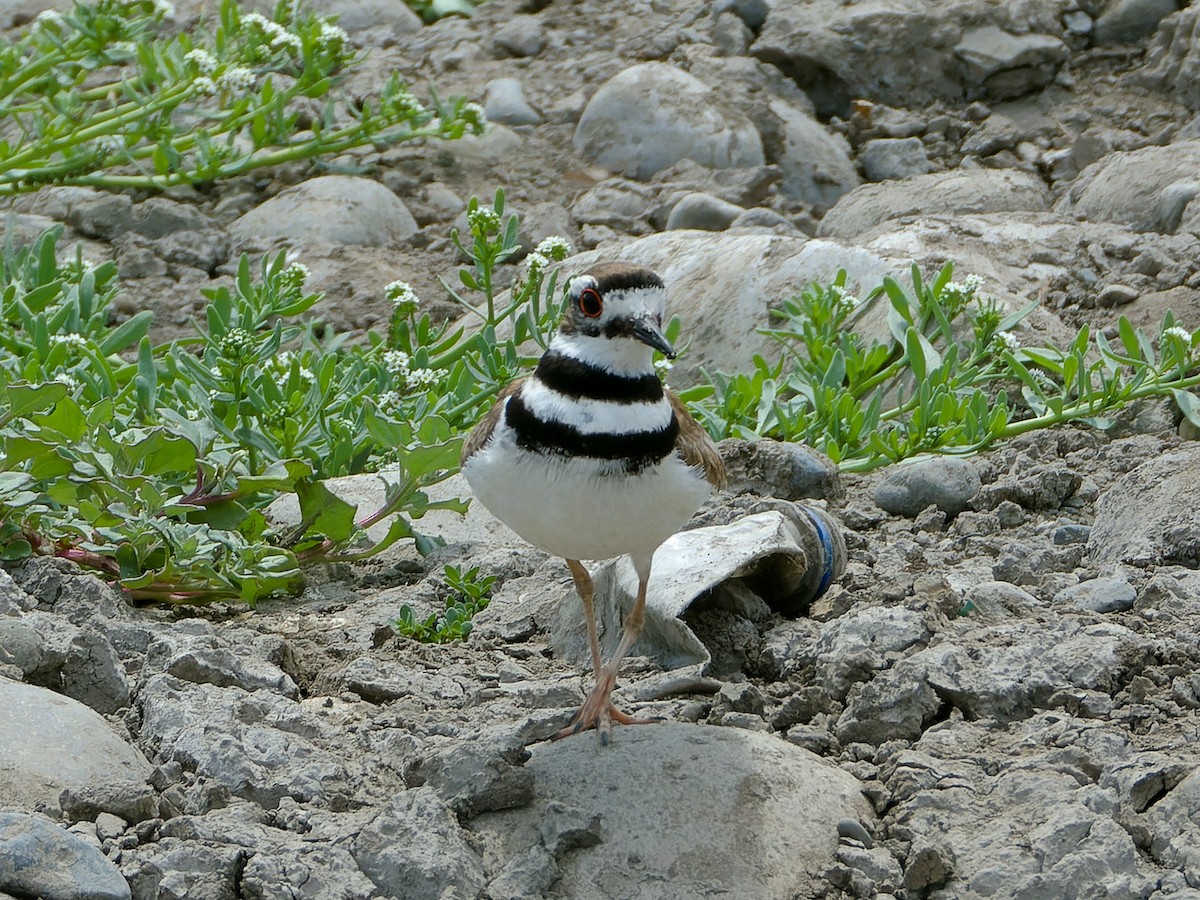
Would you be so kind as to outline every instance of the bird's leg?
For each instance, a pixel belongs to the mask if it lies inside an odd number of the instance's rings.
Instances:
[[[585,567],[577,560],[565,560],[572,575],[577,592],[583,604],[590,646],[594,677],[599,681],[601,674],[601,654],[594,611],[594,584]]]
[[[647,564],[644,573],[639,571],[639,586],[635,604],[624,624],[622,638],[612,659],[602,669],[599,664],[599,648],[594,617],[590,576],[587,580],[588,593],[581,592],[588,620],[589,634],[592,640],[594,670],[596,678],[595,686],[569,725],[554,736],[556,740],[594,727],[598,730],[602,746],[610,742],[613,722],[624,725],[651,724],[662,720],[655,718],[636,718],[621,712],[611,702],[611,693],[615,685],[619,665],[635,643],[644,623],[647,586],[649,573]],[[580,581],[576,575],[576,584],[579,589]],[[573,576],[576,569],[572,566]]]

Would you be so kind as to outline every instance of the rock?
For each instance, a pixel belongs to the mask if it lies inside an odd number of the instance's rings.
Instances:
[[[1113,308],[1127,305],[1135,301],[1139,295],[1139,291],[1126,285],[1120,284],[1109,284],[1100,290],[1096,296],[1096,304],[1103,308]]]
[[[723,893],[751,897],[804,896],[831,862],[838,843],[837,822],[848,817],[870,823],[874,818],[855,778],[813,755],[772,737],[739,730],[667,723],[661,726],[617,730],[615,752],[598,752],[592,735],[536,746],[528,766],[535,774],[538,797],[570,804],[602,819],[604,841],[576,849],[558,860],[562,876],[557,892],[580,900],[643,896],[669,881],[676,896],[696,897]],[[490,840],[504,840],[508,857],[517,856],[538,842],[542,810],[530,808],[480,816],[473,826]],[[671,827],[662,828],[661,809],[674,809]],[[704,858],[702,867],[687,861]]]
[[[465,833],[454,816],[430,788],[418,788],[402,792],[390,801],[353,841],[351,851],[359,867],[384,895],[415,900],[441,900],[448,897],[474,898],[485,885],[482,863],[468,844]]]
[[[37,605],[37,600],[18,585],[8,571],[0,568],[0,615],[11,616],[34,609]]]
[[[202,897],[214,900],[240,900],[241,894],[238,889],[239,877],[249,855],[247,850],[236,846],[186,842],[168,838],[122,855],[122,869],[133,891],[134,900],[158,900],[162,898],[179,898]]]
[[[61,669],[62,692],[102,714],[111,714],[129,705],[130,695],[124,667],[105,635],[94,627],[88,627],[76,634],[72,640]]]
[[[934,717],[941,712],[943,704],[930,685],[912,677],[911,671],[903,662],[871,680],[854,685],[847,697],[844,711],[838,716],[834,730],[837,739],[845,743],[861,741],[876,745],[895,739],[910,740],[917,738]]]
[[[16,666],[24,676],[28,676],[38,670],[42,663],[44,654],[42,640],[35,629],[18,618],[0,618],[0,664]]]
[[[1088,539],[1088,553],[1095,565],[1110,565],[1123,562],[1142,567],[1174,564],[1195,567],[1200,564],[1200,445],[1185,446],[1180,449],[1149,460],[1122,477],[1102,495],[1097,505],[1095,524]]]
[[[538,826],[542,844],[549,852],[556,856],[575,849],[595,846],[602,841],[601,817],[599,813],[591,813],[555,800],[546,804],[542,818]]]
[[[968,509],[971,500],[980,492],[981,481],[972,463],[966,460],[947,457],[931,457],[911,463],[893,467],[873,491],[873,499],[878,506],[892,514],[911,518],[932,504],[951,517]]]
[[[839,847],[836,856],[840,862],[863,873],[875,886],[876,890],[891,893],[902,887],[903,877],[901,866],[892,853],[882,847],[868,849],[844,845]]]
[[[860,150],[859,159],[866,179],[871,182],[908,178],[913,176],[926,174],[931,171],[931,165],[923,142],[917,136],[906,138],[883,138],[867,141]]]
[[[911,216],[925,217],[935,214],[991,213],[1027,210],[1044,211],[1050,202],[1045,184],[1036,175],[1011,169],[959,169],[953,171],[914,176],[903,180],[861,185],[843,196],[838,203],[822,220],[818,229],[819,236],[850,240],[858,238],[878,228],[881,222]]]
[[[1136,601],[1137,595],[1133,587],[1123,580],[1110,578],[1095,578],[1061,590],[1054,596],[1054,602],[1100,613],[1119,612],[1131,609]]]
[[[1194,183],[1196,170],[1200,165],[1200,140],[1181,140],[1166,146],[1150,146],[1123,152],[1114,152],[1086,168],[1073,183],[1056,207],[1059,212],[1090,220],[1122,223],[1137,231],[1169,231],[1170,220],[1180,216],[1171,212],[1172,205],[1163,199],[1176,183]]]
[[[705,193],[693,192],[684,196],[672,209],[666,224],[667,229],[696,229],[708,231],[724,231],[744,211],[741,207]]]
[[[494,79],[487,84],[484,107],[488,121],[514,126],[539,124],[541,116],[531,107],[525,95],[521,81],[517,78],[505,77]]]
[[[945,28],[945,12],[917,5],[907,6],[878,2],[849,4],[774,4],[750,50],[755,57],[787,74],[812,100],[820,117],[848,117],[852,99],[863,98],[893,105],[914,106],[938,98],[960,98],[962,91],[959,69],[951,51],[960,30],[956,27]],[[913,67],[908,47],[921,46],[924,64]]]
[[[743,211],[730,225],[730,229],[767,229],[780,234],[796,234],[797,228],[791,221],[781,214],[767,207],[756,207]]]
[[[954,872],[953,853],[943,845],[933,843],[922,835],[913,844],[906,861],[903,878],[903,886],[910,891],[918,891],[944,884]]]
[[[534,778],[531,772],[519,766],[511,754],[503,754],[478,743],[451,748],[422,762],[415,772],[463,819],[473,818],[480,813],[529,805],[533,798]]]
[[[978,86],[987,94],[997,99],[1007,99],[1021,96],[1043,87],[1051,82],[1068,55],[1067,48],[1059,38],[1046,34],[1029,34],[1015,35],[991,25],[968,29],[953,51],[964,66],[964,80],[968,86]]]
[[[238,688],[189,683],[167,675],[155,675],[146,682],[139,696],[143,719],[141,737],[160,759],[178,761],[185,768],[225,786],[232,794],[272,807],[286,796],[304,802],[320,799],[331,802],[349,791],[347,770],[340,757],[316,744],[325,733],[321,721],[298,704],[270,691],[244,692]]]
[[[311,179],[281,192],[276,196],[235,220],[229,229],[240,245],[261,246],[276,243],[307,243],[317,237],[328,242],[371,247],[390,246],[405,240],[418,230],[416,222],[401,200],[383,185],[368,178],[337,175],[328,175]]]
[[[274,691],[292,699],[299,697],[299,690],[293,679],[278,667],[264,660],[252,657],[242,657],[223,647],[194,646],[186,649],[167,650],[171,655],[162,667],[166,673],[180,679],[199,684],[210,684],[221,687],[235,686],[247,691],[262,689]],[[159,645],[150,648],[150,660],[163,651]]]
[[[1029,614],[1042,605],[1036,597],[1018,586],[1001,581],[985,581],[969,585],[963,594],[960,614],[983,620],[1021,617]]]
[[[115,781],[83,786],[65,788],[57,799],[65,816],[72,821],[92,821],[100,815],[115,815],[128,822],[139,823],[152,819],[159,814],[158,798],[149,784],[127,781]]]
[[[1156,798],[1155,802],[1143,815],[1150,834],[1150,851],[1155,859],[1164,865],[1184,871],[1190,883],[1200,872],[1200,828],[1197,824],[1196,814],[1200,807],[1200,770],[1195,770],[1160,798]]]
[[[0,891],[47,900],[131,900],[130,887],[117,868],[94,846],[43,817],[19,812],[0,812]]]
[[[839,469],[828,457],[802,444],[764,439],[753,441],[726,439],[717,446],[727,468],[729,492],[734,493],[752,492],[762,496],[788,500],[823,499],[833,501],[845,499],[846,493]]]
[[[402,0],[326,0],[322,8],[322,15],[335,16],[338,25],[358,39],[376,44],[405,35],[418,34],[425,27],[419,16]]]
[[[151,766],[141,753],[116,736],[110,726],[95,712],[74,700],[43,688],[0,680],[0,794],[8,803],[27,808],[43,805],[52,809],[58,807],[60,794],[65,790],[105,789],[123,795],[128,790],[136,794],[150,774]],[[122,809],[110,807],[106,810],[131,819]]]
[[[554,856],[541,846],[535,845],[526,851],[510,860],[496,877],[488,885],[486,895],[497,900],[521,900],[525,898],[540,897],[558,880],[560,873]]]
[[[537,56],[545,48],[545,39],[543,25],[536,16],[526,15],[513,15],[497,29],[493,37],[493,45],[500,54],[520,58]]]
[[[367,900],[375,895],[375,886],[361,871],[349,851],[340,846],[308,842],[293,846],[266,849],[260,844],[253,846],[255,851],[239,876],[240,896],[246,900],[325,900],[336,897],[340,900]]]
[[[588,102],[574,134],[575,151],[609,170],[642,180],[684,158],[692,159],[711,168],[754,166],[764,164],[761,139],[751,123],[739,111],[722,109],[713,89],[678,68],[652,61],[627,68],[603,84]]]
[[[89,192],[71,196],[65,221],[86,236],[110,240],[132,229],[134,222],[133,201],[128,195],[104,192]]]
[[[724,56],[744,56],[754,38],[754,32],[734,13],[730,11],[718,14],[714,19],[711,32],[713,43]]]
[[[876,672],[889,666],[911,648],[928,641],[931,634],[922,614],[902,608],[868,607],[858,608],[823,625],[809,652],[820,684],[835,698],[844,698],[854,684],[869,680]]]
[[[1175,0],[1116,0],[1108,4],[1094,24],[1093,41],[1099,45],[1125,44],[1134,43],[1153,33],[1162,19],[1176,12],[1177,6]]]
[[[1193,5],[1167,16],[1160,21],[1156,35],[1151,40],[1141,72],[1144,79],[1166,91],[1174,99],[1193,111],[1200,107],[1200,43],[1195,39],[1197,23],[1200,19],[1200,10]]]
[[[832,207],[840,197],[859,184],[859,178],[850,158],[845,140],[829,132],[815,119],[784,101],[774,100],[769,105],[769,127],[764,136],[768,143],[768,157],[781,167],[783,174],[782,188],[785,196],[802,201],[823,210]]]

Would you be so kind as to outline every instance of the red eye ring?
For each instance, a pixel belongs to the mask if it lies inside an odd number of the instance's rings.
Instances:
[[[598,291],[592,288],[586,288],[581,293],[578,302],[579,308],[583,315],[589,318],[598,318],[601,314],[603,310],[603,301]]]

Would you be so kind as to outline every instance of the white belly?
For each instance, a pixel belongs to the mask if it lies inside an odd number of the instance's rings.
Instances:
[[[571,559],[606,559],[628,553],[647,562],[655,548],[685,524],[709,495],[710,487],[699,468],[687,465],[676,453],[638,474],[629,475],[618,466],[589,459],[572,459],[532,454],[518,448],[502,419],[488,445],[470,458],[462,469],[476,497],[489,511],[529,543],[553,555]]]

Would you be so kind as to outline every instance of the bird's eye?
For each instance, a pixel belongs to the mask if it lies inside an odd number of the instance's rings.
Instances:
[[[592,318],[596,318],[601,315],[603,308],[603,302],[599,293],[595,289],[589,288],[581,292],[578,303],[580,310],[586,317]]]

